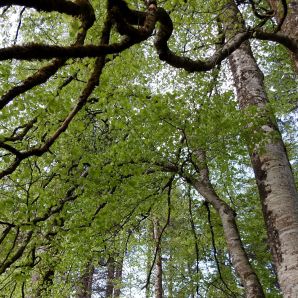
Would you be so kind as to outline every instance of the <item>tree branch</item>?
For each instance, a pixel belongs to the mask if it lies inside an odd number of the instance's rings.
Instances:
[[[24,6],[28,8],[33,8],[39,11],[52,12],[56,11],[57,12],[67,14],[76,17],[84,16],[88,17],[89,26],[91,26],[95,20],[95,16],[94,11],[89,1],[80,1],[74,2],[67,0],[25,0],[27,1],[21,0],[2,0],[0,3],[0,7],[15,5],[20,6]]]
[[[55,59],[49,64],[41,68],[35,73],[26,79],[19,85],[12,88],[7,92],[0,98],[0,110],[10,102],[17,96],[26,92],[36,86],[46,82],[49,78],[55,74],[65,63],[67,59]],[[83,45],[86,37],[87,32],[89,28],[88,21],[82,18],[82,25],[78,33],[77,32],[76,40],[73,46],[79,45]]]
[[[40,156],[47,152],[54,143],[59,137],[68,127],[70,123],[76,115],[85,105],[89,97],[95,88],[99,83],[99,79],[105,65],[105,54],[101,57],[97,58],[93,71],[84,90],[82,92],[78,100],[77,104],[68,115],[64,120],[60,127],[56,131],[51,137],[46,140],[44,144],[39,147],[36,147],[24,152],[20,152],[16,157],[9,167],[0,172],[0,179],[14,172],[21,162],[25,159],[32,156]],[[109,44],[109,39],[110,35],[111,27],[110,17],[108,15],[102,32],[101,41],[101,45]]]

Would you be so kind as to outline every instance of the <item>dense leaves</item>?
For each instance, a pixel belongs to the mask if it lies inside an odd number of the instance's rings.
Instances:
[[[0,130],[0,297],[90,297],[90,291],[97,297],[108,297],[109,285],[116,298],[120,290],[124,297],[154,297],[158,254],[162,263],[163,292],[165,297],[242,297],[245,292],[244,285],[232,259],[218,202],[236,220],[247,258],[260,280],[266,297],[281,297],[275,270],[270,254],[261,208],[247,149],[258,143],[261,152],[269,141],[258,128],[266,123],[257,107],[248,107],[245,112],[239,109],[228,64],[226,58],[246,40],[254,39],[254,52],[263,71],[270,104],[266,108],[270,115],[276,115],[297,177],[297,135],[295,131],[297,104],[297,76],[291,67],[291,62],[283,46],[258,40],[271,40],[297,52],[297,40],[280,32],[275,32],[281,25],[270,15],[261,22],[254,11],[261,8],[249,5],[239,5],[249,27],[225,42],[223,28],[219,20],[225,16],[229,4],[224,1],[169,1],[157,3],[153,1],[128,1],[130,9],[121,1],[66,1],[2,1],[0,28],[2,36],[0,53],[1,107]],[[204,196],[196,186],[196,180],[212,189],[217,195],[216,203]],[[86,284],[86,276],[93,277],[92,286]],[[154,236],[154,226],[157,222],[159,235]]]

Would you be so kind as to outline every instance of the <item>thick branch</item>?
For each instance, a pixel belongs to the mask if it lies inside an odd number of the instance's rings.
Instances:
[[[67,59],[54,59],[51,63],[41,68],[36,72],[23,81],[21,84],[16,86],[12,88],[0,98],[0,110],[16,97],[19,95],[24,93],[36,86],[46,82],[49,78],[55,74],[65,63]],[[77,34],[76,39],[74,45],[83,45],[84,43],[89,26],[89,19],[86,15],[85,18],[82,18],[82,26]]]
[[[149,38],[153,31],[157,20],[155,9],[149,8],[147,12],[143,16],[144,22],[142,26],[138,28],[136,28],[127,23],[125,18],[121,17],[123,12],[116,8],[112,10],[113,17],[114,15],[118,30],[121,34],[125,34],[126,36],[121,42],[112,44],[111,45],[103,44],[98,46],[90,45],[83,46],[79,44],[75,44],[74,46],[63,47],[59,46],[53,46],[41,44],[31,44],[20,46],[14,46],[0,49],[0,61],[11,59],[26,60],[43,59],[60,58],[64,59],[73,58],[98,57],[105,56],[103,55],[118,53],[130,47],[131,46]]]
[[[158,7],[158,20],[161,25],[155,42],[155,46],[159,55],[160,59],[177,68],[182,68],[190,72],[201,71],[206,71],[210,70],[226,58],[233,52],[245,41],[252,37],[257,39],[273,41],[282,44],[293,52],[298,52],[298,44],[297,40],[288,37],[280,33],[269,33],[254,29],[239,33],[230,40],[221,48],[214,53],[209,59],[203,60],[195,60],[185,57],[180,56],[172,52],[169,48],[167,42],[171,35],[173,30],[173,25],[170,17],[164,9]]]
[[[100,57],[109,54],[118,53],[128,48],[133,44],[130,39],[125,38],[122,42],[109,45],[102,45],[68,46],[64,47],[60,46],[53,46],[41,44],[31,44],[20,46],[14,46],[0,49],[0,61],[12,59],[25,60],[43,59],[60,58],[68,59],[69,58]]]
[[[252,37],[261,40],[266,40],[276,42],[281,44],[287,48],[292,52],[297,55],[298,51],[298,40],[293,38],[291,38],[285,34],[279,32],[277,33],[265,32],[261,30],[256,30],[256,31],[252,33]]]
[[[173,28],[172,21],[164,9],[158,8],[157,19],[161,24],[160,29],[157,34],[157,38],[155,42],[155,46],[159,55],[160,59],[177,68],[183,68],[188,71],[205,71],[209,70],[226,58],[234,51],[245,41],[252,37],[257,39],[268,40],[280,43],[289,49],[293,52],[298,52],[298,42],[280,33],[269,33],[258,30],[250,30],[238,34],[217,51],[207,60],[195,60],[177,55],[170,50],[166,42],[170,38]],[[148,38],[152,29],[154,22],[150,18],[150,30],[144,26],[142,30],[133,29],[127,25],[123,33],[127,30],[131,36],[124,38],[121,42],[108,45],[92,45],[80,46],[80,45],[64,47],[60,46],[54,46],[38,44],[31,44],[20,46],[14,46],[0,49],[0,61],[12,59],[25,60],[59,58],[72,58],[99,57],[104,55],[118,53]]]
[[[89,17],[89,23],[94,23],[95,17],[93,9],[89,2],[90,1],[84,1],[74,2],[66,0],[25,0],[27,1],[21,0],[2,0],[0,3],[0,7],[15,5],[20,6],[24,6],[30,8],[47,12],[51,12],[55,11],[60,13],[64,13],[76,17],[82,16],[84,15]]]
[[[131,39],[139,41],[146,40],[152,33],[155,27],[157,19],[157,15],[156,13],[157,9],[155,5],[150,5],[147,10],[144,14],[143,21],[138,27],[134,27],[127,19],[121,7],[113,7],[111,12],[116,23],[117,27],[117,31],[122,35],[128,35]]]
[[[1,141],[0,142],[0,148],[2,148],[10,152],[16,156],[20,156],[21,155],[20,151],[19,151],[15,148],[8,144]]]

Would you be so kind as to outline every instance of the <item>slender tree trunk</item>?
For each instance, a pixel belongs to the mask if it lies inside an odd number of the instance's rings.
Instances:
[[[120,257],[116,264],[115,269],[115,277],[116,285],[114,291],[114,298],[119,298],[121,293],[121,285],[120,285],[122,281],[123,265],[123,257]]]
[[[151,264],[153,256],[152,257],[152,252],[153,248],[151,246],[151,241],[149,241],[147,245],[146,262],[146,276],[149,276],[151,268]],[[147,237],[148,239],[152,239],[153,233],[153,226],[152,226],[150,221],[148,221],[147,232]],[[151,284],[149,280],[147,287],[146,288],[146,292],[145,297],[147,298],[151,298]]]
[[[258,133],[262,134],[267,143],[262,147],[253,138],[249,141],[251,160],[255,175],[262,205],[263,214],[266,222],[270,248],[273,256],[273,260],[277,270],[278,278],[284,297],[297,297],[298,293],[298,196],[291,167],[288,158],[281,136],[273,116],[266,110],[267,100],[263,80],[263,75],[258,66],[253,56],[249,43],[246,42],[237,50],[232,53],[229,60],[233,75],[239,103],[241,109],[245,111],[247,107],[254,106],[257,108],[259,117],[262,122],[259,127],[253,126]],[[239,11],[234,2],[230,2],[227,9],[226,17],[224,23],[228,38],[237,30],[239,31],[239,26],[243,26],[243,22]]]
[[[153,233],[156,246],[156,250],[157,254],[156,259],[155,270],[156,274],[155,279],[155,298],[163,298],[162,278],[162,262],[161,247],[159,239],[161,231],[160,232],[160,227],[159,222],[157,219],[153,219]]]
[[[91,298],[92,292],[92,286],[94,269],[93,265],[90,263],[88,263],[85,271],[81,277],[80,280],[80,284],[79,284],[77,293],[76,297],[79,298]]]
[[[256,274],[250,265],[248,257],[243,247],[235,218],[235,213],[229,205],[219,198],[210,181],[208,168],[206,160],[206,156],[204,150],[196,150],[195,154],[197,159],[199,172],[199,178],[186,178],[194,187],[214,208],[220,216],[223,227],[224,234],[227,244],[228,250],[232,258],[233,265],[245,289],[246,297],[249,298],[265,297],[263,291],[262,287]]]
[[[281,32],[292,38],[297,39],[298,39],[298,1],[296,0],[291,0],[293,1],[288,1],[288,10],[287,15],[285,19],[281,28]],[[279,22],[280,22],[284,15],[283,7],[280,0],[268,0],[269,3],[271,7],[275,12],[275,19]],[[298,53],[294,53],[290,52],[290,54],[292,58],[295,70],[298,74]]]
[[[113,296],[114,287],[114,283],[115,265],[114,258],[110,257],[108,260],[107,265],[107,273],[106,290],[105,297],[108,298],[112,298]]]

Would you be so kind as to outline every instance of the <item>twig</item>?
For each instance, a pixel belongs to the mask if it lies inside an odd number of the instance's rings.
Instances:
[[[13,44],[15,45],[17,41],[18,36],[22,21],[22,16],[26,8],[27,7],[23,7],[23,8],[20,13],[19,17],[19,21],[15,37]]]

